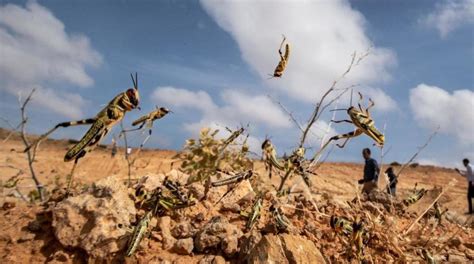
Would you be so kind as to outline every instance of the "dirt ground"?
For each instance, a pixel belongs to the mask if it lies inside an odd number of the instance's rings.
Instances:
[[[40,226],[31,226],[31,221],[37,219],[36,223],[48,223],[50,215],[42,214],[41,206],[24,203],[17,198],[7,197],[11,190],[2,188],[0,201],[0,258],[6,263],[16,263],[61,262],[67,260],[80,263],[84,261],[81,254],[76,251],[72,252],[64,248],[55,240],[51,231]],[[445,187],[453,180],[458,181],[443,196],[439,201],[448,209],[462,215],[466,212],[467,203],[466,194],[466,180],[451,169],[428,166],[407,167],[400,178],[398,186],[398,195],[403,197],[417,182],[419,187],[431,188],[437,186]],[[340,201],[352,200],[358,191],[357,180],[362,176],[363,164],[343,163],[324,163],[312,178],[313,186],[311,192],[315,194],[325,193]],[[88,154],[78,164],[74,178],[81,185],[89,185],[94,182],[110,175],[120,175],[125,181],[128,177],[128,167],[121,148],[115,157],[111,156],[110,146],[103,146]],[[40,181],[49,189],[58,184],[64,184],[66,176],[73,166],[72,162],[67,163],[63,161],[64,155],[72,143],[67,140],[47,140],[40,144],[34,165]],[[18,135],[14,135],[4,142],[4,138],[10,133],[0,128],[0,181],[4,183],[8,179],[21,171],[21,179],[18,184],[20,192],[26,196],[33,188],[33,183],[30,177],[29,168],[23,150],[24,146]],[[180,165],[173,159],[177,152],[168,150],[143,150],[138,156],[132,171],[132,178],[138,178],[150,173],[167,172]],[[277,185],[277,179],[273,176],[273,182],[266,177],[259,179],[271,185]],[[260,175],[264,175],[263,166],[259,161],[254,164]],[[379,186],[385,186],[385,179],[380,179]],[[298,183],[300,179],[293,179],[290,185]],[[184,261],[191,257],[182,257]],[[37,232],[26,232],[33,229]],[[382,170],[389,165],[384,164]],[[31,135],[30,140],[36,138]],[[131,159],[135,158],[132,154]]]

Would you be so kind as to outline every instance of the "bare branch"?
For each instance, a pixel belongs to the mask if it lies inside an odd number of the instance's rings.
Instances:
[[[346,88],[337,96],[327,104],[323,106],[323,104],[327,96],[333,92],[338,82],[342,80],[351,70],[354,65],[356,58],[356,52],[353,52],[351,62],[346,70],[338,79],[334,81],[330,88],[325,92],[320,100],[317,104],[312,114],[311,115],[306,127],[303,132],[302,136],[300,140],[299,147],[303,147],[307,137],[307,135],[310,129],[315,123],[319,118],[324,110],[331,104],[336,100],[340,98],[343,94],[349,90],[352,86]]]
[[[422,150],[428,146],[432,139],[438,132],[440,128],[439,125],[436,130],[431,134],[425,143],[425,144],[419,147],[417,152],[404,164],[402,166],[396,175],[396,177],[383,189],[385,189],[389,186],[396,180],[398,179],[401,174],[402,171],[412,163]]]
[[[32,96],[36,89],[32,89],[32,90],[26,99],[22,104],[20,95],[18,99],[20,107],[21,115],[20,131],[20,135],[25,146],[27,148],[30,144],[26,136],[26,125],[28,120],[26,116],[26,108],[27,104],[31,101]],[[36,155],[36,148],[26,150],[28,163],[31,175],[32,178],[36,186],[38,192],[40,196],[40,201],[44,201],[44,195],[43,191],[44,187],[37,178],[33,165]]]
[[[125,158],[127,162],[128,168],[128,185],[130,188],[131,184],[131,168],[132,164],[129,158],[128,148],[128,144],[127,135],[126,136],[127,131],[124,128],[123,123],[123,119],[120,123],[121,129],[121,133],[120,131],[119,138],[122,134],[123,135],[125,148]]]
[[[269,95],[267,95],[268,98],[275,103],[277,103],[283,111],[287,113],[288,114],[290,118],[294,123],[300,130],[300,131],[304,133],[304,130],[302,126],[297,120],[294,116],[293,113],[288,110],[280,101],[276,100]]]

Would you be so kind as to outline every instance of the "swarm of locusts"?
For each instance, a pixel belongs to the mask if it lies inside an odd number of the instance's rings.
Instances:
[[[359,263],[377,263],[377,259],[370,254],[380,251],[396,256],[403,261],[408,261],[414,254],[430,263],[434,263],[432,248],[426,245],[406,254],[401,248],[401,242],[396,241],[396,234],[384,234],[393,224],[381,210],[385,210],[383,206],[376,207],[377,211],[368,213],[364,207],[367,196],[348,203],[350,208],[343,210],[330,204],[317,206],[310,188],[317,188],[310,179],[317,175],[313,166],[318,156],[333,142],[343,139],[343,144],[336,144],[340,148],[344,148],[349,140],[364,134],[371,138],[377,146],[384,147],[386,137],[377,129],[369,111],[376,103],[369,98],[369,107],[362,107],[363,95],[359,93],[358,107],[352,106],[352,94],[351,105],[346,109],[333,109],[346,111],[349,118],[332,123],[348,123],[354,125],[354,130],[344,134],[333,136],[323,144],[312,159],[306,159],[306,149],[303,142],[287,156],[280,158],[271,140],[267,138],[261,143],[261,157],[268,180],[280,180],[280,184],[273,189],[262,186],[263,176],[255,170],[253,161],[249,158],[250,148],[247,142],[249,135],[244,126],[234,129],[226,128],[223,135],[219,129],[202,129],[198,139],[190,139],[186,141],[183,151],[174,157],[180,164],[179,170],[189,176],[187,183],[183,185],[166,178],[160,187],[148,191],[140,183],[134,187],[134,199],[137,207],[146,212],[137,221],[135,226],[129,235],[128,244],[123,255],[131,258],[140,248],[140,244],[150,231],[150,223],[153,218],[165,215],[173,215],[201,203],[190,191],[189,186],[196,183],[202,183],[206,188],[205,195],[201,200],[206,199],[209,189],[226,187],[227,191],[218,199],[217,204],[230,194],[245,181],[249,181],[257,193],[246,206],[240,209],[239,216],[245,220],[244,231],[260,230],[265,223],[273,227],[264,232],[283,233],[294,233],[308,236],[316,243],[322,243],[322,239],[329,237],[336,246],[328,248],[322,247],[324,252],[333,254],[333,258],[327,257],[331,261],[355,261]],[[64,158],[64,162],[75,161],[68,179],[67,194],[71,185],[73,174],[78,161],[97,146],[117,123],[122,121],[126,113],[139,108],[140,99],[138,87],[138,75],[131,75],[133,87],[117,95],[95,117],[77,121],[59,123],[26,149],[37,148],[40,142],[59,128],[80,125],[90,125],[89,129],[79,142],[67,151]],[[154,121],[162,118],[171,112],[168,108],[156,106],[156,109],[132,122],[133,127],[122,132],[140,130],[146,126],[148,134],[140,149],[151,136]],[[290,53],[290,47],[284,35],[278,51],[280,59],[272,77],[281,78],[288,64]],[[428,190],[415,188],[412,193],[400,202],[400,206],[409,207],[421,200]],[[309,191],[309,196],[301,192],[295,192],[287,184],[287,180],[296,176],[300,177]],[[305,227],[309,223],[315,223],[322,230],[328,231],[326,235],[318,237],[308,231]],[[442,211],[440,204],[436,203],[430,215],[441,223],[441,219],[446,211]]]

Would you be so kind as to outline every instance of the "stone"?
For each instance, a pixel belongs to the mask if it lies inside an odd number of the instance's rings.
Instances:
[[[290,262],[286,258],[284,250],[283,245],[278,236],[270,234],[263,237],[260,241],[250,252],[247,258],[247,263],[258,264],[271,263],[275,263],[286,264]]]
[[[75,247],[83,249],[93,258],[106,258],[111,254],[119,251],[125,248],[129,234],[125,227],[130,226],[135,219],[136,211],[134,204],[128,194],[127,189],[121,180],[119,176],[111,176],[97,182],[93,187],[78,196],[70,197],[58,203],[52,210],[53,219],[52,224],[55,236],[62,245],[66,247]]]
[[[289,261],[289,263],[325,263],[325,260],[320,251],[316,247],[313,242],[301,236],[288,234],[284,234],[280,236],[282,242],[286,257]]]
[[[171,218],[168,216],[164,216],[160,218],[159,227],[160,228],[163,240],[163,249],[167,250],[168,249],[172,248],[175,243],[176,243],[176,239],[172,236],[171,231]]]
[[[452,238],[448,241],[448,245],[454,247],[458,247],[463,244],[463,242],[462,238],[458,237],[454,237]]]
[[[177,182],[182,185],[186,185],[188,181],[189,175],[178,170],[174,169],[172,169],[172,170],[167,173],[166,172],[166,177],[168,177],[168,179],[174,182]]]
[[[198,252],[206,252],[212,249],[222,249],[226,255],[230,256],[238,252],[238,241],[243,235],[242,231],[235,226],[229,223],[224,217],[220,216],[216,216],[211,219],[196,236],[194,240],[195,247]]]
[[[201,259],[198,263],[199,264],[226,264],[226,263],[225,259],[221,256],[209,255],[207,255]]]
[[[262,238],[261,232],[258,231],[254,229],[252,232],[245,234],[241,240],[241,244],[240,248],[239,257],[241,260],[245,259],[254,247],[259,243]]]
[[[192,252],[194,248],[194,245],[193,238],[184,238],[186,239],[181,239],[177,240],[173,248],[173,251],[179,254],[186,255],[190,255]]]
[[[465,256],[460,254],[449,253],[448,258],[449,263],[467,263],[467,260]]]
[[[181,239],[186,238],[193,237],[197,231],[188,221],[183,221],[185,222],[181,222],[174,226],[171,230],[171,234],[173,237]]]
[[[194,182],[187,187],[190,195],[196,199],[197,200],[201,200],[204,198],[205,194],[205,187],[199,182]]]
[[[300,263],[326,263],[326,262],[320,251],[316,247],[313,242],[301,236],[288,234],[278,235],[275,235],[270,234],[263,237],[257,245],[251,251],[248,256],[247,263],[289,263],[293,264]]]

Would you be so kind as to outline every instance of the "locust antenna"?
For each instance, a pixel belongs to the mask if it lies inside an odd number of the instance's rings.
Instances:
[[[135,86],[136,84],[135,89],[138,90],[138,80],[137,71],[135,74]]]

